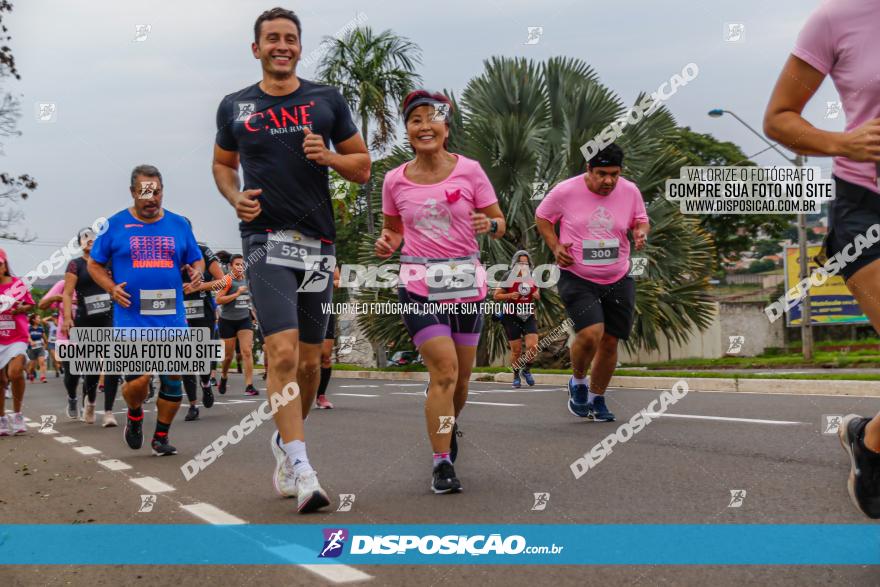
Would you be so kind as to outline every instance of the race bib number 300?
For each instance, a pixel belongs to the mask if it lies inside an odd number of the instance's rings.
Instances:
[[[583,254],[582,263],[585,265],[607,265],[612,264],[618,261],[620,245],[618,239],[613,238],[607,239],[584,239],[582,242],[582,250]]]
[[[306,257],[321,256],[321,243],[319,239],[307,237],[295,231],[284,231],[269,234],[266,259],[267,264],[279,265],[301,270],[312,269],[313,263],[306,263]]]
[[[172,315],[176,314],[176,291],[173,289],[161,289],[159,290],[140,290],[140,308],[139,313],[142,315]]]

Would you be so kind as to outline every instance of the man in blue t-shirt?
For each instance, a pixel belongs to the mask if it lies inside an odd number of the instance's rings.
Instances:
[[[205,268],[203,258],[187,219],[162,208],[163,186],[161,173],[152,165],[141,165],[132,170],[130,190],[134,205],[113,215],[109,220],[107,230],[94,242],[87,268],[95,282],[111,295],[114,302],[114,327],[187,328],[181,273],[184,269],[189,272],[191,282],[200,283]],[[162,375],[163,386],[157,401],[157,424],[151,444],[154,456],[176,455],[176,450],[168,441],[168,432],[182,400],[181,375]],[[142,423],[143,415],[142,405],[148,394],[151,374],[126,375],[122,394],[129,407],[124,436],[131,449],[139,449],[143,441]],[[113,266],[112,276],[107,269],[108,264]]]

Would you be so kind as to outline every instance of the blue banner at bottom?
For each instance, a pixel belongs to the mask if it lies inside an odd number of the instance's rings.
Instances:
[[[857,524],[811,525],[478,525],[354,525],[0,525],[0,565],[99,565],[134,564],[183,565],[385,564],[600,565],[880,565],[880,526]]]

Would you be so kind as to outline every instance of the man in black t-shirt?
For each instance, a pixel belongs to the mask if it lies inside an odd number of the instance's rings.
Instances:
[[[188,273],[185,269],[181,272],[184,285],[184,305],[188,327],[193,328],[208,328],[211,333],[211,339],[216,339],[215,324],[215,310],[214,301],[211,293],[223,279],[223,274],[219,260],[213,251],[204,242],[197,242],[205,263],[205,270],[202,277],[202,283],[196,286],[191,285]],[[196,379],[196,375],[183,375],[182,380],[183,386],[189,402],[189,407],[184,421],[192,421],[198,419],[200,414],[198,406]],[[210,383],[210,373],[199,375],[203,397],[203,404],[205,408],[212,408],[214,401],[213,391]],[[215,364],[212,360],[212,371]]]
[[[329,189],[329,168],[351,182],[366,183],[370,176],[370,158],[365,144],[351,118],[350,109],[337,89],[296,77],[296,65],[302,53],[300,20],[293,12],[276,7],[260,15],[255,22],[252,54],[262,65],[262,81],[225,97],[218,108],[213,172],[219,191],[235,209],[239,219],[252,301],[258,315],[270,361],[267,380],[268,394],[279,394],[292,382],[302,397],[283,406],[274,416],[278,430],[271,440],[276,462],[274,485],[279,495],[298,498],[298,512],[307,513],[329,505],[329,500],[309,462],[304,442],[303,421],[314,401],[319,381],[321,348],[328,317],[320,305],[332,301],[332,279],[319,291],[299,291],[307,274],[335,263],[335,229]],[[238,173],[239,164],[244,172],[243,188]]]

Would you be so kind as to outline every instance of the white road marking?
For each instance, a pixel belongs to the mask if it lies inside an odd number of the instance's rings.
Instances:
[[[345,565],[328,565],[300,564],[299,566],[325,579],[334,583],[349,583],[369,580],[373,577],[353,567]]]
[[[47,429],[39,430],[39,433],[43,434],[50,435],[58,434],[58,431],[53,428],[45,428]],[[37,424],[38,427],[42,424]]]
[[[428,382],[418,383],[396,383],[390,382],[385,384],[386,386],[409,387],[424,387]]]
[[[369,397],[371,398],[380,396],[373,394],[366,394],[344,393],[335,393],[332,395],[336,396],[359,397]]]
[[[553,392],[560,391],[565,388],[544,388],[540,389],[536,388],[519,388],[497,389],[481,389],[477,390],[471,389],[468,391],[482,393],[516,393]]]
[[[211,524],[218,525],[241,524],[246,524],[245,521],[210,504],[206,503],[197,503],[189,505],[180,505],[182,509],[199,518]]]
[[[363,385],[343,385],[337,386],[340,388],[377,388],[381,386],[377,385],[361,384]]]
[[[173,491],[176,489],[173,486],[169,485],[154,477],[143,477],[139,478],[129,478],[131,482],[152,493],[157,493]]]
[[[804,425],[809,424],[804,422],[790,421],[784,421],[756,419],[725,417],[710,416],[662,413],[650,413],[647,414],[652,417],[663,417],[689,419],[738,422],[777,425]]]
[[[112,471],[118,471],[130,469],[133,467],[117,459],[109,459],[107,460],[98,461],[98,464]]]
[[[416,396],[420,396],[424,397],[424,392],[391,392],[392,395],[403,395]]]
[[[78,442],[76,439],[68,436],[58,436],[60,437],[56,437],[53,439],[63,444],[72,444]]]
[[[85,455],[92,455],[99,454],[102,452],[90,446],[79,446],[77,447],[73,447],[74,450],[79,453]]]
[[[41,423],[33,422],[26,422],[26,426],[32,428],[39,428],[41,425]]]
[[[520,407],[525,406],[525,404],[513,403],[484,402],[480,401],[467,401],[466,404],[483,405],[497,406],[508,407]]]

